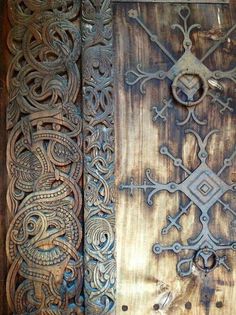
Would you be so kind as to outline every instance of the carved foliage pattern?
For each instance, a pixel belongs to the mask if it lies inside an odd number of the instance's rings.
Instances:
[[[8,37],[8,46],[12,56],[7,78],[9,101],[7,116],[7,126],[9,133],[7,153],[8,159],[7,163],[9,179],[8,196],[8,207],[11,220],[7,237],[7,253],[10,264],[10,268],[7,281],[7,294],[9,306],[14,314],[83,314],[81,292],[83,271],[81,250],[82,228],[79,220],[82,204],[82,198],[79,184],[82,176],[82,123],[78,95],[80,88],[80,72],[78,66],[81,50],[81,40],[78,16],[80,8],[79,1],[73,0],[60,1],[34,0],[8,0],[9,16],[12,27]]]
[[[114,310],[115,289],[114,224],[114,139],[112,86],[113,88],[112,75],[112,31],[111,18],[112,14],[110,0],[84,0],[83,5],[83,81],[84,105],[83,109],[84,121],[84,132],[85,170],[84,184],[85,186],[85,288],[86,314],[111,314]]]

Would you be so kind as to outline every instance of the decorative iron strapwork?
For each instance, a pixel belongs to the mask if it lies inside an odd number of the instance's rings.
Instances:
[[[158,106],[153,106],[153,121],[155,122],[160,120],[167,121],[166,113],[168,109],[173,107],[176,102],[186,107],[188,111],[186,118],[182,121],[177,121],[177,125],[183,126],[192,118],[198,125],[205,125],[208,121],[199,119],[195,112],[196,106],[201,103],[206,96],[210,97],[212,104],[218,104],[220,107],[220,112],[222,115],[226,111],[233,112],[231,104],[232,98],[224,96],[224,90],[223,85],[219,82],[223,79],[227,79],[236,82],[236,68],[226,71],[216,70],[212,71],[203,63],[220,45],[226,41],[236,28],[236,24],[231,27],[222,37],[211,46],[203,56],[199,59],[191,52],[192,46],[192,41],[190,37],[192,31],[201,27],[198,23],[188,26],[188,20],[190,16],[190,10],[188,6],[178,6],[178,14],[182,21],[182,24],[173,24],[171,29],[177,29],[181,31],[184,37],[183,42],[184,54],[177,60],[170,51],[168,51],[155,34],[154,35],[138,15],[137,10],[133,9],[128,12],[130,18],[134,19],[144,30],[149,36],[151,41],[155,43],[168,58],[172,62],[173,66],[168,71],[158,70],[151,72],[143,70],[143,66],[140,64],[137,65],[136,70],[130,70],[126,72],[126,83],[131,86],[139,83],[140,93],[145,94],[145,86],[148,81],[155,79],[160,80],[169,79],[172,83],[171,87],[173,98],[162,100],[162,107]]]
[[[160,146],[160,153],[171,159],[176,167],[182,169],[187,176],[181,183],[172,182],[165,184],[160,183],[152,178],[150,169],[146,169],[146,176],[142,184],[135,184],[132,177],[130,183],[120,185],[121,190],[129,189],[131,196],[135,189],[141,189],[145,193],[146,201],[149,206],[153,206],[153,199],[154,195],[162,191],[167,191],[170,193],[182,192],[190,199],[186,205],[181,205],[179,210],[175,216],[167,216],[168,223],[162,230],[163,235],[168,234],[171,229],[174,228],[181,230],[180,218],[188,213],[194,204],[200,209],[200,220],[202,227],[200,233],[193,238],[187,240],[187,244],[183,244],[176,242],[171,245],[162,245],[157,243],[153,247],[154,254],[160,254],[165,251],[172,251],[179,253],[186,250],[192,253],[190,256],[181,258],[177,264],[177,272],[182,276],[189,276],[192,272],[193,264],[203,271],[207,273],[219,266],[223,266],[230,271],[226,256],[220,256],[219,251],[226,250],[236,250],[236,241],[229,242],[225,242],[214,236],[209,228],[209,211],[216,203],[220,204],[225,212],[229,212],[236,218],[236,211],[231,208],[231,206],[224,201],[223,197],[226,192],[236,192],[236,184],[229,184],[224,182],[220,177],[223,172],[232,165],[233,160],[236,156],[236,150],[233,151],[230,157],[225,158],[223,165],[218,172],[214,172],[207,164],[208,153],[206,148],[209,138],[219,130],[211,130],[203,140],[198,133],[190,129],[188,129],[184,132],[195,136],[197,140],[199,148],[198,157],[201,163],[194,171],[190,171],[183,163],[182,159],[176,158],[166,146]]]

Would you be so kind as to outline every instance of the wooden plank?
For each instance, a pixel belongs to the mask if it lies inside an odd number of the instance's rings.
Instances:
[[[134,196],[130,197],[128,192],[118,192],[116,209],[117,219],[117,257],[118,273],[117,314],[143,315],[166,314],[170,315],[193,314],[219,315],[223,312],[228,315],[234,315],[236,293],[235,284],[236,276],[235,253],[227,250],[228,261],[232,268],[231,273],[221,267],[205,275],[195,267],[191,276],[183,278],[176,273],[176,262],[181,256],[170,252],[157,256],[151,251],[154,243],[172,244],[177,240],[185,243],[189,237],[196,236],[200,228],[198,207],[193,207],[190,213],[181,219],[182,231],[173,230],[167,235],[161,235],[161,230],[167,223],[166,216],[175,214],[181,204],[185,204],[188,200],[181,194],[171,194],[162,191],[156,196],[152,207],[147,206],[143,193],[135,191]],[[182,36],[170,30],[170,25],[178,22],[174,5],[162,4],[132,4],[115,4],[114,9],[114,45],[116,78],[115,82],[116,112],[116,184],[127,183],[131,175],[137,183],[141,183],[144,177],[144,170],[148,168],[153,169],[153,177],[163,183],[183,180],[183,173],[174,167],[172,162],[159,152],[160,145],[169,145],[174,156],[182,158],[184,163],[189,169],[194,170],[199,163],[197,156],[198,148],[196,140],[190,135],[185,135],[182,127],[176,125],[176,119],[183,120],[187,111],[180,105],[174,106],[166,112],[167,122],[160,121],[154,124],[151,110],[153,106],[161,106],[161,99],[170,97],[170,82],[153,80],[146,84],[146,95],[141,95],[138,85],[129,88],[124,81],[124,73],[136,67],[138,63],[142,64],[142,70],[147,69],[151,71],[170,68],[171,63],[150,40],[147,36],[128,15],[129,9],[137,9],[145,22],[172,53],[175,59],[183,53],[181,44]],[[210,104],[208,98],[196,107],[198,117],[209,120],[206,125],[200,126],[192,121],[187,124],[185,129],[192,128],[203,137],[211,130],[216,128],[220,130],[220,135],[214,134],[209,141],[208,147],[210,168],[218,170],[224,159],[232,153],[236,136],[235,123],[235,113],[227,112],[221,115],[218,107]],[[221,34],[229,29],[234,21],[233,10],[221,5],[191,5],[191,22],[202,24],[202,28],[193,34],[193,52],[200,58]],[[221,205],[214,205],[210,211],[212,233],[227,239],[235,240],[236,232],[231,222],[235,219],[228,213],[223,213]],[[205,64],[212,69],[227,69],[233,67],[235,42],[231,39],[206,60]],[[235,180],[235,170],[236,166],[235,161],[229,170],[222,175],[222,179],[230,182]],[[233,96],[233,85],[228,81],[223,81],[224,86],[230,96]],[[235,208],[235,196],[229,194],[224,198]]]

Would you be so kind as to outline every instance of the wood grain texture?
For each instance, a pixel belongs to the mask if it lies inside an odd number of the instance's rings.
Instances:
[[[145,169],[149,168],[153,170],[154,178],[163,183],[183,180],[183,175],[166,156],[160,155],[159,148],[163,144],[169,146],[174,156],[182,158],[184,163],[189,169],[194,170],[200,164],[197,158],[198,146],[193,136],[184,134],[184,129],[190,128],[199,133],[203,139],[210,130],[217,128],[221,131],[211,137],[207,146],[209,155],[208,164],[216,172],[234,149],[236,133],[235,126],[235,106],[233,113],[227,111],[222,116],[217,105],[210,104],[208,96],[201,104],[197,105],[196,112],[199,117],[209,122],[201,127],[191,120],[183,127],[177,126],[176,119],[184,119],[187,110],[180,105],[176,105],[167,111],[167,121],[152,122],[152,106],[161,106],[161,100],[170,96],[170,82],[154,80],[147,83],[145,95],[141,95],[138,86],[128,87],[124,80],[124,73],[140,63],[148,70],[162,69],[167,70],[170,66],[170,62],[150,40],[145,32],[139,28],[135,22],[128,17],[128,11],[135,8],[152,30],[177,59],[183,52],[181,42],[182,38],[179,33],[171,31],[170,25],[178,21],[174,4],[116,4],[114,8],[114,32],[116,110],[115,118],[116,134],[116,182],[117,186],[128,181],[131,175],[138,184],[142,182]],[[134,196],[130,197],[128,192],[118,192],[116,207],[117,221],[117,259],[118,273],[117,314],[143,315],[156,314],[176,315],[189,314],[219,315],[223,312],[228,315],[234,315],[236,310],[234,303],[236,296],[235,283],[236,275],[235,252],[227,251],[228,261],[232,269],[231,273],[220,267],[206,275],[194,267],[191,277],[182,278],[176,272],[176,264],[181,255],[170,252],[157,256],[152,253],[153,243],[171,244],[177,241],[186,242],[189,237],[196,236],[200,228],[199,210],[194,206],[188,215],[182,217],[180,222],[183,227],[182,232],[172,229],[168,235],[161,235],[161,230],[166,224],[166,216],[175,214],[181,204],[185,204],[187,200],[182,193],[171,194],[161,191],[154,199],[154,204],[151,208],[146,205],[143,193],[135,191]],[[221,34],[229,29],[235,21],[232,7],[217,5],[191,5],[191,22],[202,24],[201,29],[193,33],[192,37],[194,54],[200,58]],[[222,211],[222,207],[217,204],[210,209],[211,232],[226,239],[235,240],[236,234],[233,215]],[[205,64],[211,69],[232,69],[234,61],[235,42],[233,38],[223,45],[206,60]],[[231,183],[235,180],[236,165],[234,160],[233,165],[222,175],[222,179]],[[224,79],[223,85],[229,96],[234,97],[234,83]],[[235,210],[235,194],[229,193],[224,198]]]

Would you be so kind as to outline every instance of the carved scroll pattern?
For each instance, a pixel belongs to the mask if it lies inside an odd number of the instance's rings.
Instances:
[[[82,142],[82,120],[80,114],[80,103],[78,98],[80,89],[80,72],[78,66],[81,50],[81,40],[78,15],[80,8],[79,1],[75,0],[53,1],[39,0],[8,0],[9,16],[12,26],[8,38],[8,44],[12,57],[7,79],[9,99],[7,118],[7,126],[9,133],[7,153],[8,159],[7,163],[9,180],[8,195],[8,209],[11,220],[7,237],[7,254],[10,266],[7,282],[7,295],[9,306],[14,314],[83,314],[83,299],[81,293],[83,272],[82,267],[83,260],[81,253],[82,228],[79,220],[82,204],[80,185],[83,167]]]
[[[84,132],[85,170],[84,184],[85,190],[85,298],[86,314],[110,314],[114,312],[115,289],[115,240],[114,232],[115,226],[114,203],[114,130],[113,121],[114,115],[112,91],[113,84],[112,75],[112,27],[111,23],[112,17],[111,4],[109,0],[85,0],[83,3],[83,57],[82,61],[83,67],[83,82],[84,104],[83,108],[84,120]]]

